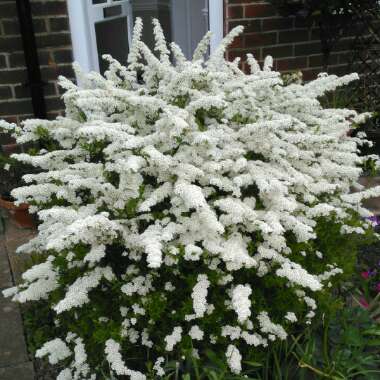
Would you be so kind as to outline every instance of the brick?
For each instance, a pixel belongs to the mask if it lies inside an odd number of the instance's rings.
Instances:
[[[7,35],[19,35],[20,33],[19,21],[16,19],[12,20],[3,20],[3,24],[4,32]],[[35,33],[41,33],[46,32],[46,26],[45,21],[44,19],[40,19],[34,18],[33,21],[33,25]]]
[[[312,42],[314,43],[309,43],[299,44],[295,45],[295,55],[297,56],[308,55],[317,54],[321,53],[322,49],[321,44],[320,42]]]
[[[12,51],[22,51],[22,44],[21,37],[17,36],[13,37],[0,37],[0,52],[3,52],[8,53]]]
[[[5,55],[0,55],[0,69],[3,68],[5,68],[7,66],[6,59]]]
[[[49,120],[53,120],[55,119],[63,113],[60,111],[54,111],[52,112],[47,112],[47,119]]]
[[[12,97],[12,93],[11,88],[10,86],[0,86],[0,100],[8,100]]]
[[[245,26],[244,27],[244,33],[246,33],[261,32],[262,28],[261,24],[261,20],[245,20],[241,21],[232,21],[228,22],[228,30],[230,30],[239,25]]]
[[[24,52],[14,52],[9,55],[10,67],[14,68],[19,67],[25,67],[25,61]],[[40,65],[48,65],[50,60],[50,52],[46,50],[39,50],[38,53],[38,57]]]
[[[11,2],[1,3],[0,4],[0,15],[5,18],[6,17],[8,18],[17,16],[16,1]]]
[[[236,19],[243,18],[243,9],[244,9],[242,5],[238,5],[234,6],[228,6],[227,9],[227,18],[230,19]]]
[[[64,104],[63,100],[59,97],[54,97],[50,98],[47,98],[45,99],[46,103],[46,107],[48,111],[59,111],[63,109],[64,109]]]
[[[13,123],[17,124],[18,122],[17,117],[15,116],[2,116],[2,117],[5,121],[9,123]]]
[[[49,65],[52,61],[52,55],[50,50],[45,50],[39,49],[38,52],[38,56],[39,62],[41,66],[45,65]]]
[[[320,29],[318,28],[313,28],[312,31],[311,36],[311,40],[320,40]],[[342,41],[346,41],[344,40],[352,41],[352,39],[351,38],[347,38],[348,35],[349,37],[349,33],[348,32],[345,36],[341,36],[344,37],[339,40]],[[362,34],[364,32],[362,31],[358,33]],[[353,28],[354,30],[354,27]]]
[[[2,20],[2,22],[4,34],[9,35],[16,35],[20,33],[19,27],[19,23],[17,19],[14,19],[10,20]]]
[[[275,45],[277,42],[277,33],[273,32],[269,32],[271,33],[260,33],[250,34],[245,36],[245,46],[248,47],[264,46],[271,45]]]
[[[71,45],[71,38],[69,33],[52,33],[48,34],[39,36],[36,36],[36,40],[37,46],[38,48],[55,47],[59,47],[67,45]]]
[[[272,17],[277,15],[275,8],[269,4],[253,4],[251,5],[246,5],[244,11],[244,17],[247,18],[257,18],[268,17]]]
[[[4,70],[0,71],[0,84],[11,84],[22,83],[26,82],[27,78],[27,76],[26,69],[17,69],[13,70]]]
[[[283,31],[279,32],[279,43],[291,43],[298,42],[309,41],[309,33],[308,29],[298,29],[300,30]]]
[[[68,77],[72,77],[74,74],[73,70],[71,65],[65,65],[61,66],[55,65],[51,65],[53,66],[43,67],[41,69],[41,73],[43,80],[47,81],[50,80],[57,80],[58,76],[62,75]]]
[[[337,66],[333,65],[328,67],[328,71],[330,74],[334,74],[340,76],[347,74],[347,65],[341,65]]]
[[[281,46],[276,46],[263,48],[263,56],[271,55],[272,57],[277,58],[292,57],[294,54],[294,46],[292,45],[283,45]]]
[[[22,52],[15,52],[9,55],[10,68],[11,67],[13,68],[18,67],[23,67],[25,66],[25,62],[24,53]]]
[[[322,67],[323,65],[324,59],[322,54],[318,54],[320,55],[313,55],[308,57],[308,66],[311,67]],[[338,63],[339,55],[337,54],[331,54],[329,58],[329,64],[336,64]]]
[[[354,61],[355,59],[352,52],[350,51],[346,52],[345,52],[337,54],[338,58],[337,62],[335,63],[344,64],[348,64]]]
[[[55,51],[54,51],[53,55],[54,57],[54,61],[57,63],[69,63],[73,62],[73,58],[72,51],[71,49],[60,49]]]
[[[264,31],[281,30],[292,29],[294,25],[294,17],[285,17],[283,18],[267,18],[262,20],[262,30]]]
[[[31,111],[30,113],[24,114],[22,114],[18,115],[18,124],[19,124],[23,121],[29,119],[34,118],[34,115]]]
[[[311,40],[320,40],[320,29],[318,28],[312,28],[311,31],[311,37],[310,35]]]
[[[20,99],[21,98],[28,98],[31,96],[30,87],[25,85],[18,85],[14,87],[15,91],[16,98]],[[56,95],[56,93],[55,84],[50,82],[51,83],[45,83],[47,84],[43,87],[44,91],[44,95],[47,96]]]
[[[337,44],[335,45],[333,50],[336,51],[347,51],[352,49],[353,43],[352,39],[346,38],[339,40]]]
[[[43,33],[47,32],[46,21],[45,19],[41,18],[33,18],[33,22],[34,30],[36,34],[41,33]]]
[[[248,53],[253,54],[253,56],[257,59],[261,59],[261,51],[258,49],[243,49],[239,50],[234,50],[228,51],[227,59],[232,62],[235,58],[240,57],[243,63]]]
[[[34,1],[31,5],[32,12],[33,16],[41,16],[62,15],[66,15],[67,11],[66,2],[58,1]]]
[[[306,28],[310,26],[311,25],[310,20],[303,17],[296,16],[294,22],[295,28]]]
[[[287,71],[300,69],[308,67],[307,66],[307,57],[295,57],[293,58],[289,58],[285,59],[277,60],[277,70],[282,71]]]
[[[66,17],[58,17],[54,18],[50,18],[49,20],[50,24],[50,28],[52,32],[69,31],[69,25],[68,18]]]
[[[320,72],[320,70],[316,69],[304,69],[306,70],[302,70],[303,75],[303,79],[306,81],[309,81],[315,79]]]
[[[30,100],[19,100],[15,101],[10,101],[0,102],[0,116],[3,115],[10,115],[27,114],[25,113],[31,114],[33,113],[32,104]]]
[[[228,3],[231,4],[247,4],[252,3],[252,0],[228,0]]]
[[[237,36],[229,46],[230,49],[237,48],[243,48],[244,46],[244,36]]]

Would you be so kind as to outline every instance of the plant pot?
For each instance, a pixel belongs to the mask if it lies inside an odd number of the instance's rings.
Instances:
[[[16,206],[13,201],[8,198],[0,197],[0,208],[7,210],[11,218],[19,228],[35,228],[35,222],[32,216],[28,211],[29,205],[24,203]]]
[[[11,143],[13,144],[7,144],[1,145],[1,149],[4,155],[9,156],[15,153],[20,153],[21,151],[21,147],[20,145],[16,143]]]

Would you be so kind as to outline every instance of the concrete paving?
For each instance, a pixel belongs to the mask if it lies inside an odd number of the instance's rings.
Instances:
[[[5,223],[6,228],[0,235],[0,380],[35,380],[33,364],[28,355],[19,305],[13,302],[9,299],[3,297],[1,290],[14,286],[18,281],[25,266],[25,260],[15,253],[16,248],[30,239],[33,235],[35,231],[19,229],[8,220]]]
[[[372,198],[365,201],[364,202],[364,206],[370,210],[376,215],[380,215],[380,197],[375,197],[377,198]],[[364,177],[360,178],[359,183],[365,187],[366,189],[380,185],[380,177]]]

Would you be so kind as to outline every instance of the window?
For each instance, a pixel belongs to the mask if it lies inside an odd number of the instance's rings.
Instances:
[[[105,64],[101,58],[102,54],[110,54],[122,63],[126,62],[132,35],[133,21],[136,17],[141,17],[144,23],[143,40],[149,47],[153,47],[153,29],[151,23],[152,18],[158,18],[168,41],[174,41],[180,45],[185,55],[190,58],[198,42],[209,29],[214,33],[211,43],[211,51],[218,44],[223,35],[223,0],[68,0],[68,5],[74,53],[74,59],[87,71],[92,70],[103,72],[106,68]]]

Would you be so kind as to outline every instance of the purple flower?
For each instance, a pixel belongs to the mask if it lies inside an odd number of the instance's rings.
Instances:
[[[361,272],[360,274],[363,279],[368,279],[373,276],[375,276],[377,272],[375,268],[374,270],[369,270]]]
[[[378,215],[374,215],[366,218],[364,218],[372,222],[373,226],[377,226],[380,225],[380,217]]]

